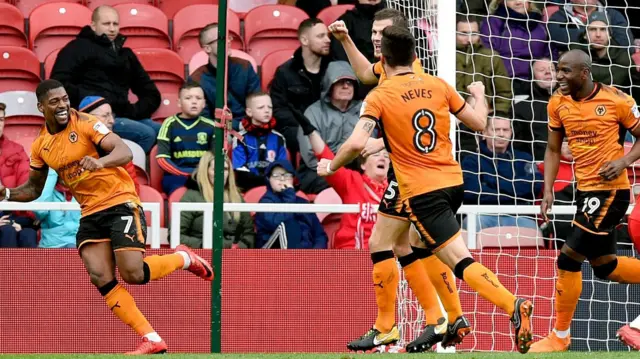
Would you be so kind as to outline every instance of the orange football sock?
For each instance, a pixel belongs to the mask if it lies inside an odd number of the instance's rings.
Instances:
[[[373,269],[373,281],[378,312],[377,318],[374,327],[381,332],[385,333],[390,331],[395,323],[395,314],[397,293],[397,289],[399,281],[399,271],[392,251],[378,252],[372,254],[372,258],[374,262]],[[392,257],[383,260],[377,261],[374,256],[378,257],[382,256],[387,257],[390,255]]]
[[[422,264],[413,253],[405,257],[411,257],[412,262],[405,265],[403,262],[404,258],[399,258],[400,262],[403,266],[405,277],[410,287],[424,311],[425,315],[426,324],[437,324],[439,319],[443,316],[437,298],[435,289],[433,285],[429,280],[423,264]]]
[[[459,295],[457,291],[456,279],[449,267],[441,261],[434,255],[422,259],[423,264],[429,277],[430,281],[433,285],[447,314],[448,319],[448,323],[454,323],[457,318],[463,315],[461,307]]]
[[[177,253],[165,255],[155,255],[144,258],[144,262],[148,265],[150,277],[149,280],[155,280],[160,279],[166,276],[179,269],[182,269],[184,265],[184,258],[181,254]]]
[[[151,325],[137,307],[135,301],[128,291],[118,283],[115,287],[104,296],[106,302],[108,306],[117,317],[123,322],[129,326],[137,333],[142,336],[155,332]]]
[[[515,303],[516,297],[502,285],[494,273],[478,262],[474,262],[465,268],[463,275],[463,280],[484,298],[505,311],[505,312],[511,316],[515,309]]]
[[[582,275],[580,271],[574,272],[558,269],[558,278],[556,282],[556,296],[555,300],[556,316],[556,320],[554,328],[558,331],[565,331],[569,329],[582,289]]]
[[[636,258],[620,256],[621,257],[617,257],[617,265],[613,272],[608,276],[608,279],[621,283],[637,284],[640,283],[640,260],[636,259]]]

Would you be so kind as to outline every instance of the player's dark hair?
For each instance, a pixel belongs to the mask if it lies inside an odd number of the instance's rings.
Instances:
[[[301,23],[298,28],[297,33],[298,39],[304,33],[318,24],[324,24],[323,21],[317,18],[308,18],[301,22]]]
[[[392,25],[407,28],[409,28],[409,23],[406,17],[403,13],[398,10],[390,8],[386,8],[376,12],[374,16],[373,21],[390,20],[392,21]]]
[[[191,80],[187,80],[189,81],[184,82],[182,86],[180,88],[179,93],[180,93],[184,90],[188,90],[194,88],[201,88],[201,86],[197,81]]]
[[[415,59],[415,39],[411,32],[405,27],[405,28],[393,25],[385,28],[382,33],[381,52],[387,65],[392,67],[405,66],[410,66]]]
[[[216,28],[218,27],[218,23],[212,23],[208,24],[200,30],[198,38],[200,46],[202,47],[203,46],[206,44],[204,39],[205,33],[214,28]]]
[[[42,102],[46,96],[51,90],[64,87],[62,83],[54,79],[43,80],[37,87],[36,90],[36,96],[39,102]]]
[[[474,15],[457,14],[456,19],[456,25],[461,22],[470,23],[477,23],[479,27],[482,22],[478,16]]]
[[[6,104],[1,102],[0,103],[0,111],[3,111],[3,113],[6,109]]]
[[[255,98],[265,96],[270,96],[268,93],[260,91],[259,91],[249,94],[246,98],[246,105],[248,106],[251,101]]]

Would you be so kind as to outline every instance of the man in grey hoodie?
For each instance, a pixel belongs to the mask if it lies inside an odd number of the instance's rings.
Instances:
[[[309,106],[303,114],[316,129],[324,141],[331,149],[335,153],[338,149],[350,135],[358,121],[362,101],[353,99],[358,88],[358,81],[349,63],[344,61],[336,61],[329,64],[322,82],[321,98]],[[308,139],[300,127],[297,135],[302,161],[299,170],[299,177],[302,190],[306,193],[317,193],[329,187],[328,183],[316,174],[317,161]]]

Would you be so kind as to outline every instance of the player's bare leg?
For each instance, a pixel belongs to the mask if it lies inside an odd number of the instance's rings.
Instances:
[[[502,285],[494,273],[473,259],[459,232],[452,238],[439,247],[436,254],[440,260],[453,269],[456,276],[464,281],[484,298],[502,309],[511,316],[511,321],[515,329],[515,341],[518,352],[527,353],[532,339],[531,317],[533,310],[533,304],[528,300],[517,298]]]
[[[415,227],[413,227],[409,234],[411,247],[413,252],[420,258],[430,279],[437,293],[448,316],[447,320],[448,324],[446,333],[456,333],[456,335],[439,335],[443,348],[460,343],[465,336],[471,333],[472,329],[468,321],[463,315],[454,275],[450,268],[437,258],[426,246]],[[429,331],[436,332],[434,327],[427,326],[421,336],[414,341],[419,343],[423,336],[430,336]]]
[[[115,276],[115,267],[116,265],[110,241],[102,241],[104,242],[86,243],[82,245],[79,251],[92,283],[96,286],[105,299],[108,307],[120,320],[129,326],[143,338],[143,345],[137,350],[144,349],[144,353],[164,353],[167,349],[166,344],[158,335],[137,307],[133,298],[125,288],[118,283]]]

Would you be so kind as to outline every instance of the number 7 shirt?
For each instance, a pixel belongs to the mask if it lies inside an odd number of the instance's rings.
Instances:
[[[452,86],[439,78],[426,74],[405,73],[390,77],[370,92],[363,103],[361,116],[376,121],[381,130],[382,136],[391,159],[399,185],[402,200],[440,189],[463,184],[462,173],[459,163],[452,157],[452,144],[449,137],[451,121],[450,113],[455,115],[464,109],[465,102]]]

